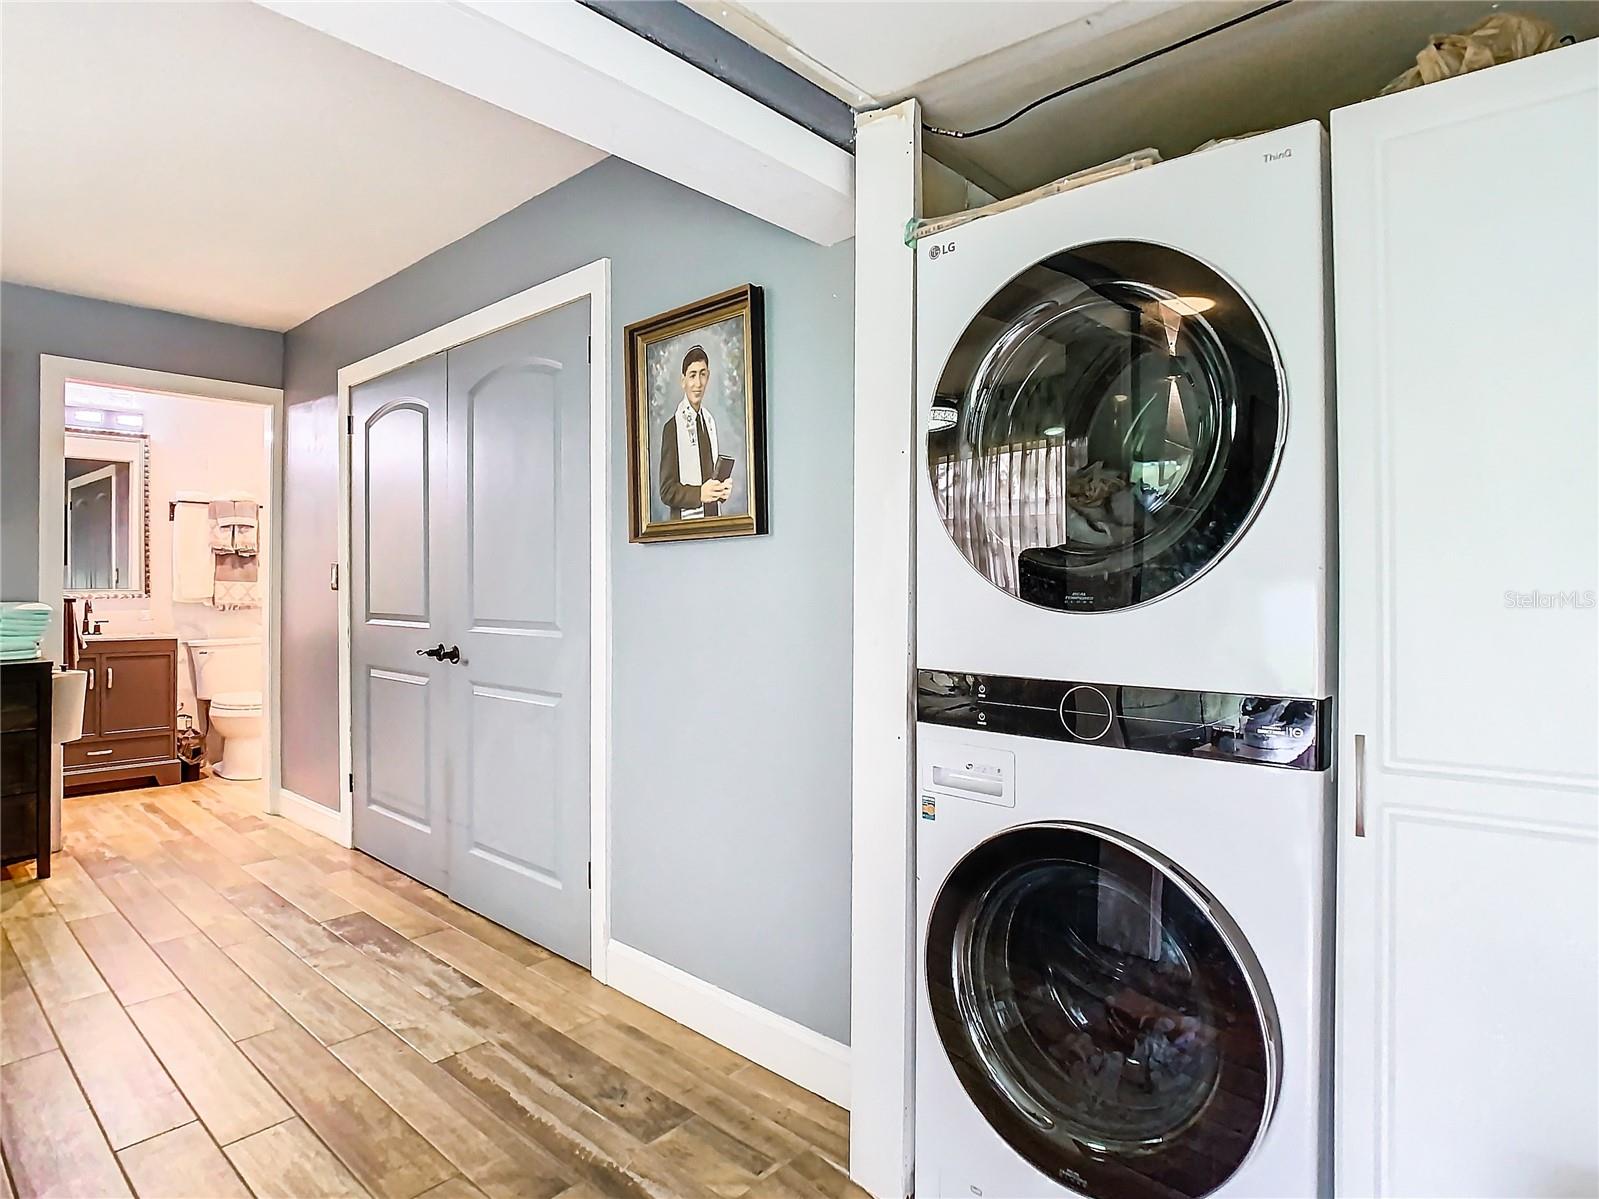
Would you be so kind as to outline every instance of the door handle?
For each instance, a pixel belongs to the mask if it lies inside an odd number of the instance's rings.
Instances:
[[[1365,774],[1366,738],[1364,734],[1356,734],[1353,742],[1354,758],[1354,835],[1358,838],[1365,838]]]
[[[423,656],[443,661],[445,653],[445,648],[442,642],[435,647],[428,649],[419,649],[414,652],[419,656]]]
[[[449,662],[453,664],[458,664],[461,660],[461,653],[458,646],[452,645],[447,651],[443,651],[438,655],[440,660]]]

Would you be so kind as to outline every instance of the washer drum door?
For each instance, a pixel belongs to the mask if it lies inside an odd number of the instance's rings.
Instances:
[[[1167,1199],[1208,1195],[1236,1172],[1264,1135],[1278,1094],[1281,1055],[1276,1015],[1257,962],[1224,912],[1171,864],[1146,847],[1100,827],[1043,823],[1009,830],[978,846],[952,870],[931,912],[927,950],[929,995],[937,1032],[967,1095],[998,1134],[1030,1164],[1061,1185],[1104,1199]]]
[[[1286,423],[1283,377],[1267,330],[1248,300],[1214,269],[1179,251],[1150,243],[1118,241],[1079,246],[1031,267],[1002,287],[972,320],[951,353],[935,390],[927,437],[928,470],[939,514],[956,547],[990,584],[1033,605],[1072,612],[1102,612],[1137,607],[1180,588],[1216,563],[1247,527],[1267,494],[1280,457]]]

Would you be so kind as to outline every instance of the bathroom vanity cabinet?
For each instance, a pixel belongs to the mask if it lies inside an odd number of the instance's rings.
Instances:
[[[37,878],[50,877],[51,749],[53,686],[50,661],[30,661],[0,664],[0,861],[6,864],[34,858]]]
[[[69,792],[90,788],[106,789],[107,784],[124,787],[174,784],[181,779],[181,766],[176,753],[177,668],[178,643],[175,638],[129,638],[101,637],[89,639],[88,646],[79,656],[78,667],[88,672],[83,737],[64,746],[64,787]]]

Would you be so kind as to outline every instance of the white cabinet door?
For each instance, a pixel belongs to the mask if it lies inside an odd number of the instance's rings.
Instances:
[[[1340,1194],[1355,1196],[1599,1195],[1599,844],[1597,840],[1599,589],[1599,43],[1590,43],[1336,112],[1332,121],[1340,470],[1341,682],[1336,1180]]]

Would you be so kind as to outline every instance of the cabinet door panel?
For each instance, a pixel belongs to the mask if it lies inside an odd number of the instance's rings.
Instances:
[[[102,652],[96,689],[99,695],[99,734],[103,736],[159,731],[173,726],[175,712],[174,677],[174,657],[171,650],[129,649]]]
[[[1599,484],[1594,386],[1599,370],[1599,44],[1589,42],[1333,114],[1341,551],[1341,692],[1336,1182],[1341,1195],[1589,1195],[1599,1189],[1599,1076],[1599,914],[1592,901],[1599,860],[1596,657],[1599,653]]]

